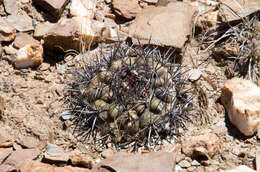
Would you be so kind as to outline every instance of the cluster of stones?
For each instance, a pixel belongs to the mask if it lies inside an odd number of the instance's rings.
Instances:
[[[81,72],[80,79],[73,85],[68,99],[70,103],[70,108],[75,117],[77,122],[81,120],[79,127],[89,130],[93,130],[93,127],[101,132],[103,137],[104,135],[111,136],[114,143],[119,143],[132,142],[133,140],[146,141],[152,141],[157,137],[163,137],[163,135],[171,135],[178,132],[177,129],[185,115],[185,108],[191,103],[185,99],[189,97],[180,91],[185,84],[184,78],[181,74],[181,68],[179,64],[170,63],[169,59],[163,58],[155,49],[150,51],[134,49],[130,47],[126,46],[127,48],[122,48],[116,52],[112,52],[112,57],[106,57],[97,64],[93,65],[86,65],[85,72]]]

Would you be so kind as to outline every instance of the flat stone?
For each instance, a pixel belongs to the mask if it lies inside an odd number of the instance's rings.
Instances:
[[[6,19],[9,24],[17,30],[21,32],[29,31],[34,30],[34,28],[32,24],[32,19],[25,13],[21,14],[15,14],[7,16],[7,19]]]
[[[41,39],[42,38],[47,35],[50,29],[56,24],[53,23],[45,22],[43,23],[39,23],[35,28],[34,37],[37,38]]]
[[[91,44],[91,45],[95,45],[96,43],[101,41],[105,34],[103,32],[107,30],[105,25],[101,22],[82,17],[75,17],[71,19],[62,19],[52,27],[44,37],[44,46],[48,48],[50,50],[56,50],[58,46],[60,48],[64,51],[72,49],[77,50],[79,50],[82,43],[82,39],[84,40],[85,44],[86,48],[87,47]]]
[[[15,67],[19,69],[31,67],[36,67],[40,65],[43,61],[43,49],[42,45],[37,43],[32,43],[34,44],[28,44],[22,48],[17,52],[17,54],[14,65],[15,65]]]
[[[5,159],[13,152],[12,148],[0,148],[0,164],[2,164]]]
[[[144,154],[132,154],[120,152],[118,153],[117,153],[113,156],[101,161],[100,163],[93,167],[92,172],[112,172],[108,169],[113,169],[114,171],[133,172],[133,171],[138,172],[145,172],[150,171],[148,172],[168,171],[166,172],[174,171],[175,167],[175,154],[173,153],[159,152],[152,152]]]
[[[178,165],[183,168],[189,168],[191,165],[191,163],[186,160],[183,160],[179,162]]]
[[[247,1],[241,0],[220,0],[220,2],[226,4],[221,6],[221,11],[218,16],[222,18],[222,16],[225,16],[225,19],[222,20],[225,22],[229,22],[237,20],[241,20],[240,19],[249,15],[260,11],[260,1],[258,0],[245,0]],[[231,9],[233,10],[230,10]],[[237,14],[239,15],[236,15]]]
[[[187,36],[191,34],[192,22],[192,16],[195,11],[194,11],[192,7],[188,5],[181,2],[172,3],[168,4],[168,6],[164,7],[154,7],[143,9],[136,17],[136,18],[129,28],[129,34],[135,38],[139,39],[141,43],[146,44],[148,43],[157,45],[162,46],[162,45],[167,46],[172,46],[181,49],[184,45],[187,40]]]
[[[18,7],[17,0],[3,0],[5,11],[9,14],[17,14],[18,12]]]
[[[16,168],[20,168],[19,167],[24,161],[28,160],[32,160],[38,157],[40,153],[40,150],[38,149],[24,149],[20,150],[17,150],[12,153],[6,160],[4,163],[4,165],[8,165],[12,166]]]
[[[29,44],[35,43],[39,43],[39,41],[35,40],[32,36],[26,33],[21,34],[17,35],[14,41],[14,47],[19,49],[20,48],[21,48]]]
[[[69,159],[69,154],[67,153],[61,148],[54,144],[48,144],[46,148],[46,151],[44,155],[44,159],[47,161],[54,162],[64,162],[66,163]]]
[[[40,141],[36,138],[32,136],[20,136],[18,140],[17,141],[20,145],[26,148],[34,148],[38,147],[39,144],[40,146]]]
[[[19,167],[20,172],[90,172],[90,170],[83,168],[73,167],[69,166],[61,167],[57,167],[47,164],[35,161],[26,161],[21,165],[20,169]]]
[[[259,87],[255,84],[249,80],[245,80],[240,78],[233,78],[233,79],[226,81],[222,89],[221,97],[221,101],[227,111],[228,117],[231,123],[238,128],[238,130],[246,136],[250,136],[254,135],[257,131],[258,126],[260,123],[260,87]]]
[[[185,155],[194,159],[198,158],[199,157],[204,157],[206,161],[206,159],[210,159],[214,157],[214,155],[215,155],[221,152],[221,144],[220,140],[216,134],[202,131],[202,134],[195,136],[186,137],[182,142],[182,151]]]
[[[54,17],[58,19],[59,19],[66,5],[68,4],[69,0],[33,0],[35,3],[36,4],[40,5],[42,7],[47,11]]]
[[[14,40],[15,36],[16,36],[16,32],[15,28],[10,25],[6,20],[0,17],[0,42],[4,41],[8,41],[9,42],[13,40]]]
[[[113,9],[114,9],[117,14],[128,19],[131,19],[135,17],[141,10],[141,8],[138,3],[138,0],[112,0]]]
[[[97,1],[95,0],[72,0],[70,8],[70,15],[74,17],[86,17],[92,19],[93,19],[95,14],[96,10]]]
[[[198,69],[193,69],[189,71],[189,77],[188,77],[190,81],[192,81],[193,82],[198,80],[201,76],[202,72]]]

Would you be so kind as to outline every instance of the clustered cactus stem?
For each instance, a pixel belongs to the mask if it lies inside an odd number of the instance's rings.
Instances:
[[[184,75],[184,67],[180,64],[176,63],[173,54],[174,51],[170,49],[163,54],[156,46],[129,45],[119,42],[111,50],[108,55],[101,51],[101,55],[85,65],[82,69],[77,69],[75,79],[67,91],[66,99],[68,102],[68,108],[73,117],[73,121],[75,125],[75,131],[78,137],[85,141],[86,139],[103,144],[112,143],[118,148],[126,147],[129,144],[137,146],[146,146],[151,143],[158,144],[162,139],[166,139],[178,134],[179,128],[184,126],[185,121],[189,120],[188,112],[192,104],[192,97],[184,89],[189,80]]]

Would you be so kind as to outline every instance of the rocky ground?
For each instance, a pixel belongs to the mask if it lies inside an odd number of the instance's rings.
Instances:
[[[181,1],[169,0],[31,0],[0,0],[0,136],[0,171],[6,172],[17,171],[25,172],[48,171],[66,171],[70,172],[83,171],[194,171],[200,172],[233,170],[237,171],[250,171],[259,170],[260,159],[258,130],[259,112],[259,81],[260,24],[259,19],[260,3],[256,0],[247,0],[244,5],[242,1],[228,0],[185,0]],[[169,142],[164,141],[153,149],[139,148],[135,155],[131,154],[129,149],[121,149],[117,150],[109,144],[99,149],[78,140],[73,130],[73,122],[65,118],[70,118],[70,114],[66,114],[67,103],[64,98],[68,86],[75,78],[75,69],[82,67],[88,60],[99,55],[101,47],[107,51],[119,40],[124,41],[131,38],[132,43],[137,43],[137,39],[143,44],[151,44],[166,48],[175,48],[175,54],[188,71],[194,98],[191,122],[185,123],[185,128],[181,129],[182,134]],[[232,80],[224,86],[227,80],[237,77],[252,80]],[[237,100],[242,104],[231,103]],[[244,19],[250,15],[251,20]],[[233,169],[239,166],[242,169]]]

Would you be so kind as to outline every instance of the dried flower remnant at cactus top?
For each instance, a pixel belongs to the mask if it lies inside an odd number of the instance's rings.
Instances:
[[[192,102],[192,98],[184,88],[188,81],[183,75],[184,69],[180,64],[176,63],[173,54],[173,50],[169,50],[163,54],[156,47],[142,46],[130,46],[119,42],[110,52],[107,56],[103,51],[100,57],[85,66],[84,69],[76,69],[76,80],[71,84],[67,92],[68,107],[73,118],[77,135],[82,141],[91,140],[97,143],[113,143],[118,149],[128,145],[143,146],[151,143],[158,144],[160,140],[170,138],[175,135],[179,134],[178,129],[184,126],[184,122],[189,120],[188,113]]]

